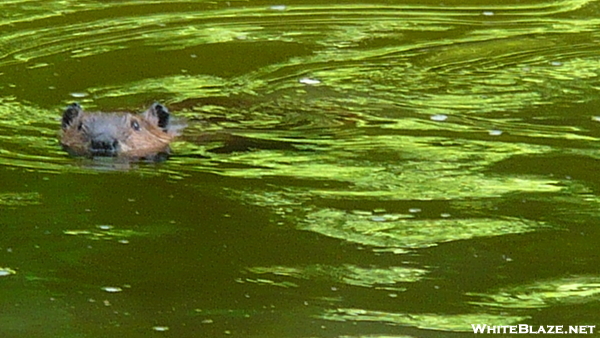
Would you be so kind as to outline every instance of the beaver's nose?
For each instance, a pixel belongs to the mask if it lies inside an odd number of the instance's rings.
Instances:
[[[111,154],[116,153],[118,149],[119,143],[117,140],[110,141],[106,140],[92,140],[91,143],[91,151],[97,154]]]

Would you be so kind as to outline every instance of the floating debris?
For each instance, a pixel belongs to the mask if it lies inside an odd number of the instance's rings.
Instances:
[[[8,276],[11,275],[16,274],[16,271],[12,269],[8,268],[0,268],[0,277]]]
[[[112,293],[122,292],[123,290],[122,288],[118,287],[104,287],[101,289],[107,292]]]
[[[430,119],[434,121],[443,121],[447,120],[448,116],[444,114],[438,114],[430,116]]]
[[[272,5],[274,6],[270,6],[269,9],[272,10],[279,11],[283,11],[287,10],[287,6],[285,5]]]
[[[75,93],[70,93],[71,96],[75,98],[80,98],[87,97],[88,95],[87,93],[77,92],[73,92]]]
[[[498,136],[502,135],[503,132],[501,130],[497,130],[493,129],[495,130],[490,130],[488,131],[489,135],[494,136]]]
[[[169,327],[165,326],[154,326],[152,329],[155,331],[161,332],[168,331],[169,329]]]
[[[493,16],[496,14],[492,11],[484,11],[483,10],[482,15],[487,16]]]
[[[321,82],[321,81],[316,79],[308,78],[304,77],[306,78],[303,78],[299,79],[299,83],[310,85],[314,85],[322,83]]]

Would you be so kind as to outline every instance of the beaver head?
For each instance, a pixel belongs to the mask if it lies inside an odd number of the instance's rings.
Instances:
[[[153,104],[148,110],[140,114],[122,113],[96,113],[84,112],[79,104],[73,103],[67,107],[63,114],[62,121],[62,130],[61,145],[71,154],[81,156],[124,156],[130,158],[153,158],[158,155],[170,153],[169,144],[184,126],[171,123],[170,113],[165,107],[157,103]]]

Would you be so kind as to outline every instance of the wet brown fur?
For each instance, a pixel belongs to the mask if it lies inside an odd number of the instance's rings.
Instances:
[[[106,113],[84,112],[77,103],[68,106],[63,115],[61,145],[71,154],[81,156],[123,156],[131,158],[146,158],[155,156],[159,154],[168,154],[170,150],[169,145],[183,127],[181,124],[177,125],[172,123],[168,110],[160,104],[154,104],[145,112],[140,114],[122,113]]]

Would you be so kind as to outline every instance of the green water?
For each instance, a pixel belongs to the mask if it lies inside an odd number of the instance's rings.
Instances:
[[[297,338],[472,337],[471,324],[506,325],[600,325],[600,228],[600,178],[599,70],[600,8],[596,1],[443,1],[317,2],[208,1],[8,0],[0,5],[0,337],[282,337]],[[173,156],[164,163],[129,163],[68,157],[58,143],[61,110],[75,100],[88,109],[141,111],[156,100],[189,123],[182,137],[172,145]]]

